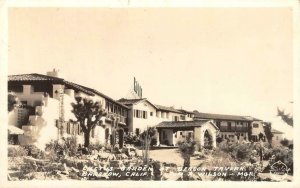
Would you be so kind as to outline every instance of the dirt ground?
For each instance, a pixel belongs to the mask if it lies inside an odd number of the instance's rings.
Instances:
[[[183,164],[183,158],[182,158],[179,150],[177,149],[161,149],[157,150],[150,150],[150,158],[154,159],[152,160],[157,160],[162,162],[173,163],[177,165],[178,166],[182,166]],[[197,166],[203,162],[203,160],[200,160],[194,157],[191,157],[191,166]]]

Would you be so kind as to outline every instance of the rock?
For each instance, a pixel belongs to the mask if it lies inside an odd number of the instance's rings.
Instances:
[[[77,163],[77,167],[80,171],[81,170],[83,169],[84,165],[82,161],[81,161]]]
[[[24,158],[24,162],[31,163],[32,164],[36,163],[34,164],[44,165],[49,162],[48,160],[44,160],[36,159],[32,157],[27,156],[25,157]]]
[[[107,158],[110,160],[116,160],[116,156],[113,154],[112,154]]]
[[[121,154],[122,159],[128,159],[128,156],[127,155],[123,153],[124,154]]]
[[[71,170],[77,173],[79,173],[79,170],[73,167],[71,167]]]

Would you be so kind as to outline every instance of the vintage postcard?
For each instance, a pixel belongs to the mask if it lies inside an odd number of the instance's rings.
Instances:
[[[128,186],[132,187],[149,186],[163,187],[168,186],[192,187],[207,186],[243,187],[264,186],[297,187],[299,174],[297,156],[299,135],[294,133],[298,131],[297,104],[299,95],[299,59],[298,55],[299,29],[299,1],[268,1],[200,2],[141,2],[130,1],[92,2],[6,1],[1,6],[1,82],[1,152],[3,156],[1,163],[1,180],[7,187],[34,186]]]

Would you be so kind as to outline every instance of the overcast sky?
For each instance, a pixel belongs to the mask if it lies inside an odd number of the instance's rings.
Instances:
[[[39,73],[43,74],[54,68],[60,69],[65,79],[94,88],[115,99],[126,97],[130,88],[133,84],[134,75],[143,88],[143,96],[156,104],[171,106],[204,112],[244,115],[249,115],[269,121],[275,121],[277,106],[283,107],[292,113],[289,101],[293,101],[292,64],[292,10],[287,8],[242,8],[236,9],[230,8],[158,9],[121,9],[45,8],[33,9],[18,8],[9,10],[9,74]]]

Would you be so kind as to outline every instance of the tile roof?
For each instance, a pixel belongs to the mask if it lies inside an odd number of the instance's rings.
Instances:
[[[40,74],[32,73],[34,74],[29,74],[13,75],[9,75],[8,77],[8,81],[63,81],[63,79],[61,78],[54,77]]]
[[[203,113],[196,111],[194,111],[194,117],[197,119],[212,119],[229,120],[246,121],[261,121],[261,120],[250,116],[246,116],[232,115],[217,114],[207,113]]]
[[[176,110],[180,111],[184,113],[187,113],[194,114],[194,112],[185,110],[183,109],[178,109]]]
[[[155,105],[158,110],[165,111],[173,112],[178,113],[182,113],[180,114],[184,113],[180,111],[175,109],[176,108],[170,107],[168,107],[160,105],[155,104]]]
[[[33,73],[31,74],[11,75],[8,76],[8,82],[33,82],[38,81],[47,82],[51,82],[63,84],[69,88],[72,89],[80,91],[91,96],[93,96],[97,95],[105,98],[113,102],[118,104],[123,107],[128,108],[128,107],[116,101],[104,94],[94,89],[87,87],[68,81],[65,80],[61,78],[45,75]]]
[[[122,98],[116,101],[118,101],[118,102],[123,104],[126,105],[131,105],[141,101],[146,100],[146,98],[134,99],[128,99]]]
[[[271,129],[273,130],[270,132],[277,134],[284,134],[284,133],[275,129]]]
[[[197,121],[167,121],[169,122],[165,121],[160,123],[155,127],[158,128],[187,128],[196,127],[200,127],[204,124],[210,121],[208,120],[201,120]]]

